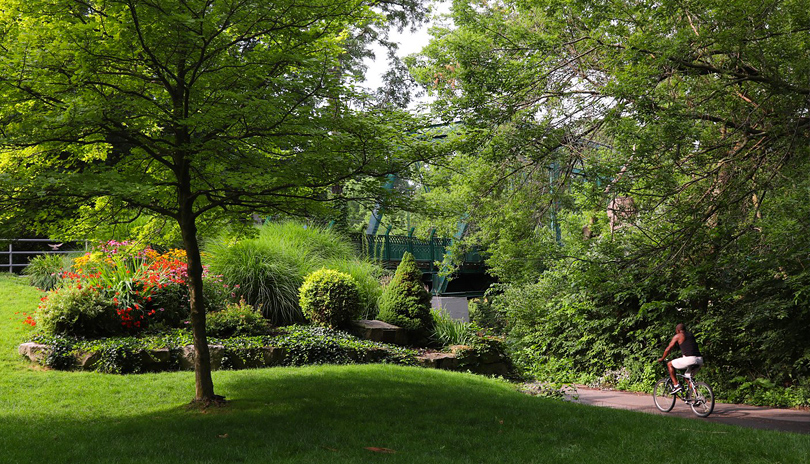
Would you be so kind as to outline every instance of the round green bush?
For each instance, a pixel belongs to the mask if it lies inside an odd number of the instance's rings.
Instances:
[[[251,305],[247,304],[243,300],[238,303],[227,305],[224,310],[208,313],[206,316],[206,328],[207,334],[213,337],[226,338],[237,336],[247,336],[262,335],[267,333],[268,325],[267,320],[263,318],[259,311],[255,310]]]
[[[300,305],[305,315],[316,324],[332,328],[346,327],[359,312],[360,308],[360,293],[356,281],[348,274],[329,269],[321,269],[310,274],[305,280],[299,291],[300,295]]]
[[[38,309],[36,318],[37,324],[45,333],[53,335],[68,335],[80,337],[93,338],[116,335],[122,332],[121,320],[117,313],[113,301],[95,288],[78,285],[70,285],[49,292]]]
[[[411,253],[405,252],[392,280],[384,289],[379,301],[379,310],[378,319],[426,336],[432,331],[433,319],[431,313],[431,296],[424,287],[421,280],[421,274]]]

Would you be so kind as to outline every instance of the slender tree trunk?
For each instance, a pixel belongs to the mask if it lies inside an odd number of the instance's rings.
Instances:
[[[208,403],[222,399],[215,396],[211,370],[210,355],[206,331],[206,318],[203,297],[203,288],[202,275],[203,271],[195,221],[193,217],[188,217],[184,214],[179,222],[187,256],[188,268],[188,282],[190,290],[190,321],[193,334],[195,353],[195,401]]]
[[[178,155],[178,185],[179,225],[187,257],[187,275],[190,292],[190,320],[193,336],[195,352],[195,402],[202,402],[206,404],[224,399],[215,395],[211,371],[210,353],[206,333],[206,318],[203,293],[203,269],[197,233],[196,220],[193,208],[194,199],[191,193],[190,168],[187,157]],[[187,135],[183,130],[181,140],[188,141]]]

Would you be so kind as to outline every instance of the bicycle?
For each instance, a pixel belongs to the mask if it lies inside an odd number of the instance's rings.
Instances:
[[[657,381],[654,387],[653,393],[653,397],[656,407],[663,412],[668,412],[672,410],[677,398],[689,405],[695,414],[700,417],[708,417],[713,411],[715,403],[713,392],[710,386],[704,382],[695,381],[694,377],[694,373],[699,369],[700,365],[691,365],[686,370],[684,374],[676,374],[680,384],[684,387],[679,393],[672,394],[673,386],[672,381],[669,375]]]

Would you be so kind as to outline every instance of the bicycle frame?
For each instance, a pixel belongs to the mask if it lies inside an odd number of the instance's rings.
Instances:
[[[672,379],[669,374],[657,382],[653,390],[653,395],[654,401],[659,410],[663,412],[669,412],[672,408],[678,399],[690,406],[694,413],[700,417],[706,417],[711,414],[714,408],[714,396],[710,386],[704,382],[697,381],[694,375],[697,369],[687,369],[685,373],[675,373],[676,379],[683,388],[680,392],[672,395],[673,384]]]
[[[687,404],[691,404],[693,400],[691,399],[696,396],[696,392],[695,383],[693,376],[688,374],[684,374],[676,373],[676,377],[679,379],[679,383],[684,387],[680,392],[675,394],[674,396]]]

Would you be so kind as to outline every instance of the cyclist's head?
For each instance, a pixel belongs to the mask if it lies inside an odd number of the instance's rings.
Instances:
[[[680,323],[676,325],[676,333],[684,332],[685,330],[685,325],[682,323]]]

